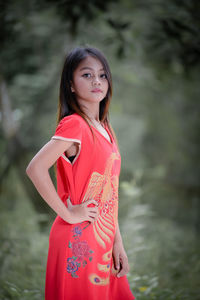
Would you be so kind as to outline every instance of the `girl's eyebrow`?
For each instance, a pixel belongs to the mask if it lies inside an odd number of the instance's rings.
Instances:
[[[78,71],[81,71],[85,69],[88,69],[93,70],[93,68],[89,67],[83,67]],[[105,69],[102,68],[100,69],[99,70],[99,71],[103,71]]]

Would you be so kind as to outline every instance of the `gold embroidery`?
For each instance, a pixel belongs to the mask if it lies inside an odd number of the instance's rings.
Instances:
[[[105,242],[111,243],[111,240],[109,236],[114,236],[115,226],[117,220],[118,210],[118,182],[119,180],[117,175],[112,175],[112,168],[115,160],[119,160],[120,158],[119,154],[113,151],[107,160],[104,174],[100,174],[97,172],[93,172],[90,179],[87,190],[84,196],[83,203],[89,199],[95,199],[99,204],[99,215],[96,221],[92,224],[95,237],[100,246],[105,249]]]
[[[105,220],[106,218],[107,220],[112,222],[112,215],[111,217],[108,213],[105,218],[105,216],[104,215]]]
[[[106,221],[105,220],[103,216],[101,219],[101,222],[109,228],[113,229],[114,231],[114,228],[111,224]]]
[[[103,258],[103,261],[109,261],[111,259],[112,249],[110,250],[106,253],[104,254],[102,258]]]
[[[102,216],[102,219],[104,219],[109,222],[112,222],[110,219],[104,216]],[[107,224],[111,225],[113,227],[110,223]]]
[[[105,232],[109,234],[111,236],[115,235],[113,233],[113,232],[102,224],[102,219],[98,219],[97,222],[99,225],[104,231]]]
[[[98,233],[102,238],[110,243],[111,241],[108,235],[102,230],[100,228],[98,224],[98,222],[96,222],[96,228]]]
[[[105,243],[100,237],[96,231],[95,227],[93,227],[95,238],[96,236],[96,239],[101,246],[105,249],[106,247]]]
[[[103,278],[99,276],[96,274],[90,274],[89,279],[93,284],[98,285],[107,285],[109,282],[109,277]]]
[[[113,152],[109,157],[107,161],[104,174],[100,174],[96,172],[92,173],[83,201],[84,202],[90,199],[94,199],[98,202],[99,206],[99,215],[97,219],[92,225],[93,230],[96,240],[100,246],[104,249],[106,249],[106,243],[110,244],[111,249],[102,255],[102,263],[97,263],[97,270],[105,273],[106,277],[100,276],[95,273],[89,274],[89,279],[92,284],[99,285],[105,285],[109,284],[110,276],[110,269],[112,257],[112,243],[114,236],[118,212],[118,183],[119,179],[117,175],[112,175],[112,171],[113,165],[115,161],[121,159],[118,153]]]
[[[105,264],[107,265],[99,264],[98,262],[98,269],[103,272],[108,272],[110,269],[110,264]]]
[[[102,259],[105,263],[106,264],[102,264],[98,263],[97,266],[99,271],[106,273],[107,277],[101,277],[95,273],[90,274],[89,277],[90,282],[96,285],[106,285],[108,284],[110,279],[110,275],[109,270],[110,272],[110,266],[112,251],[112,249],[111,249],[102,256]]]

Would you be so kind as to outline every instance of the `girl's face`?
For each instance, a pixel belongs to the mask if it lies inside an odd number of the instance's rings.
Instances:
[[[104,70],[101,62],[97,59],[91,56],[87,56],[79,65],[76,69],[73,74],[73,82],[71,82],[71,88],[72,92],[75,92],[77,100],[80,104],[84,102],[96,103],[100,103],[104,99],[107,94],[108,88],[108,81]]]

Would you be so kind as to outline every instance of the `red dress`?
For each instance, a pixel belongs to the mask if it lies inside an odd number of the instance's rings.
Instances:
[[[106,139],[95,127],[92,127],[95,137],[94,141],[89,127],[82,117],[75,113],[63,118],[58,125],[52,139],[71,140],[77,142],[79,146],[79,150],[72,164],[64,153],[57,159],[57,191],[62,201],[66,204],[66,199],[70,197],[72,204],[79,204],[90,199],[94,199],[98,201],[99,205],[99,217],[93,224],[87,221],[77,224],[70,224],[66,222],[61,218],[57,216],[51,228],[49,240],[49,247],[46,272],[45,299],[48,300],[131,300],[135,299],[130,289],[126,275],[120,278],[116,278],[116,273],[113,266],[112,253],[113,243],[118,215],[118,186],[121,163],[121,158],[116,144],[107,127],[105,127],[110,137],[111,142]]]

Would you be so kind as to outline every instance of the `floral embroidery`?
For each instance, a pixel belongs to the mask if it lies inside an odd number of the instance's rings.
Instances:
[[[72,245],[72,251],[73,255],[77,257],[77,260],[78,262],[83,261],[84,257],[89,258],[90,254],[90,249],[87,243],[87,241],[75,241]]]
[[[77,271],[80,264],[79,264],[72,258],[68,258],[67,261],[67,271],[73,275],[76,275],[75,274],[76,270]],[[74,277],[76,276],[72,276]]]
[[[82,235],[82,231],[81,226],[78,225],[76,226],[72,229],[72,231],[74,234],[74,236],[81,236]]]
[[[90,248],[86,240],[80,240],[80,238],[82,234],[82,232],[88,225],[86,226],[82,229],[80,225],[76,225],[72,230],[73,234],[73,241],[69,241],[68,247],[71,248],[72,253],[72,257],[68,257],[67,260],[67,272],[70,273],[73,278],[78,278],[78,276],[76,273],[81,266],[85,267],[87,263],[87,259],[92,262],[92,255],[93,251]]]

